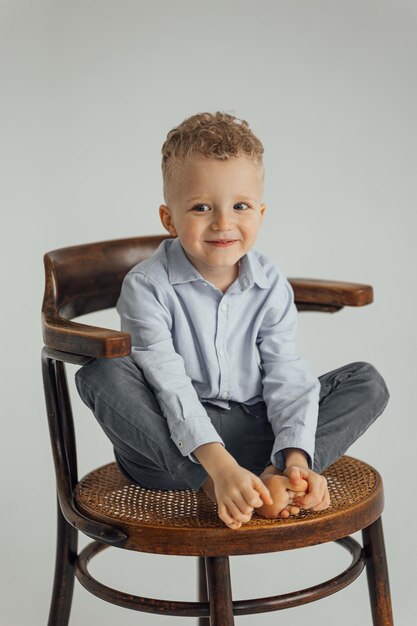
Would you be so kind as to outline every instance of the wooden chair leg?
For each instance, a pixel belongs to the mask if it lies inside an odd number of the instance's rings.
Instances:
[[[198,598],[200,602],[207,602],[208,600],[207,579],[206,572],[205,557],[198,557]],[[210,622],[209,618],[198,618],[198,626],[210,626]]]
[[[74,564],[77,553],[78,531],[74,528],[65,520],[58,501],[57,530],[56,558],[53,590],[49,615],[48,626],[68,626],[72,600],[75,574]]]
[[[381,518],[378,518],[375,522],[362,531],[363,541],[366,559],[366,567],[373,622],[374,626],[393,626],[393,618],[387,565],[383,533]]]
[[[205,558],[210,609],[210,626],[234,626],[234,622],[229,563],[229,558],[225,556],[219,557],[209,557]]]

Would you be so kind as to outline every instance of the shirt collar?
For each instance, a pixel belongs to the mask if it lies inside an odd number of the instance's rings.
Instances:
[[[264,269],[254,251],[252,249],[240,259],[240,269],[238,279],[242,291],[251,288],[256,283],[261,288],[268,288],[270,285],[269,281]]]
[[[202,279],[202,277],[186,256],[178,238],[171,239],[173,240],[168,240],[170,244],[167,251],[168,269],[168,276],[171,284],[183,283]]]
[[[184,283],[204,279],[188,259],[180,243],[178,238],[170,240],[170,245],[167,251],[168,267],[168,276],[171,284]],[[241,292],[250,289],[255,283],[262,288],[266,288],[270,287],[268,278],[259,260],[254,252],[251,250],[240,259],[240,268],[237,280],[232,288],[235,292],[235,284],[239,284]]]

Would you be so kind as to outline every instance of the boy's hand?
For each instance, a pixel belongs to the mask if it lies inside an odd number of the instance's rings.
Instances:
[[[307,493],[303,496],[295,496],[294,501],[295,505],[303,509],[308,509],[314,511],[321,511],[329,507],[330,503],[330,497],[327,485],[327,481],[325,477],[304,466],[291,465],[286,467],[284,473],[291,481],[295,483],[301,479],[307,480],[308,486]]]
[[[210,475],[203,488],[209,497],[214,497],[218,506],[218,515],[229,528],[236,529],[240,528],[242,524],[250,520],[254,509],[266,504],[272,504],[272,499],[266,485],[254,474],[240,466],[220,443],[211,443],[200,446],[193,453]]]
[[[272,504],[272,499],[266,486],[256,475],[238,465],[235,461],[232,465],[228,463],[212,476],[214,487],[214,491],[218,507],[218,515],[227,526],[233,529],[241,528],[242,523],[248,522],[251,519],[254,509],[260,507],[264,504]]]

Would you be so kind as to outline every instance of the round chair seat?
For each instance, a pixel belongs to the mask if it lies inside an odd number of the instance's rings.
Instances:
[[[115,462],[88,473],[76,486],[75,497],[78,510],[91,519],[120,528],[128,537],[118,547],[151,553],[202,556],[252,554],[279,551],[309,546],[342,538],[370,525],[381,515],[383,508],[382,479],[375,469],[363,462],[345,455],[324,472],[327,479],[332,504],[327,510],[320,512],[301,511],[299,515],[283,519],[269,520],[255,514],[250,521],[237,530],[228,529],[217,516],[216,505],[207,498],[203,492],[190,490],[174,491],[149,490],[129,482],[120,472]]]

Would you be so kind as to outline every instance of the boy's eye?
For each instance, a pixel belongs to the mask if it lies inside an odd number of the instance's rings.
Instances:
[[[210,209],[210,207],[208,205],[204,204],[200,204],[193,207],[192,208],[193,211],[200,212],[200,213],[209,211]]]
[[[243,202],[239,202],[234,205],[234,208],[238,210],[244,210],[250,207],[249,206],[247,203]]]

